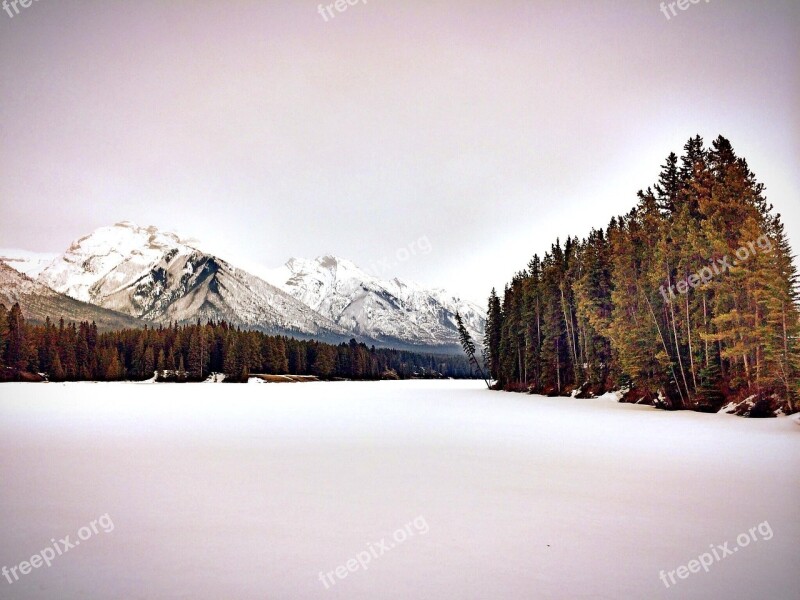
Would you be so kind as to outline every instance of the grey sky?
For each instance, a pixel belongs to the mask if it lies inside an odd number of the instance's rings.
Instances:
[[[697,132],[709,141],[722,132],[747,159],[785,220],[795,250],[800,249],[800,4],[794,0],[759,2],[713,0],[694,4],[668,21],[655,1],[564,2],[368,0],[325,22],[315,1],[38,1],[12,18],[0,11],[0,246],[61,252],[71,240],[103,225],[126,219],[196,237],[233,262],[278,266],[291,256],[340,255],[366,267],[382,260],[393,263],[391,274],[450,289],[482,304],[492,285],[500,287],[536,252],[545,251],[556,236],[583,235],[634,205],[636,190],[652,183],[665,156]],[[432,251],[398,263],[397,252],[425,236]]]

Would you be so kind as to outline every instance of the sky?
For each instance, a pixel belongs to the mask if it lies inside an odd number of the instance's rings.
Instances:
[[[398,276],[445,289],[482,304],[493,286],[499,289],[535,254],[545,252],[557,237],[583,236],[633,207],[637,191],[654,183],[666,155],[697,133],[709,142],[721,133],[745,156],[783,219],[795,250],[800,249],[800,1],[710,0],[665,15],[657,1],[362,0],[340,12],[310,0],[252,1],[39,1],[0,14],[0,247],[62,253],[72,240],[122,219],[192,237],[235,265],[275,267],[294,256],[338,255],[384,278]]]

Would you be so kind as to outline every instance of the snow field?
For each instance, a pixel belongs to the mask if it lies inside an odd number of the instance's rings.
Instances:
[[[800,431],[793,419],[749,420],[731,416],[665,412],[603,400],[540,397],[486,391],[482,382],[406,381],[209,386],[201,384],[5,384],[0,387],[0,567],[16,565],[105,513],[115,528],[12,583],[0,577],[0,598],[133,598],[422,599],[459,598],[762,598],[794,600],[800,596],[800,544],[799,503]],[[773,533],[667,588],[658,574],[681,566],[767,520]],[[417,519],[427,530],[396,543],[393,535]],[[368,568],[348,569],[348,562],[371,552]],[[381,553],[381,541],[396,544]]]

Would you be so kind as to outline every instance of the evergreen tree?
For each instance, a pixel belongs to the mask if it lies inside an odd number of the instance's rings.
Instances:
[[[595,391],[634,386],[637,398],[644,396],[667,407],[715,411],[727,399],[754,396],[764,401],[778,397],[788,410],[797,410],[800,382],[798,275],[779,215],[774,215],[764,196],[764,188],[728,140],[720,135],[707,150],[700,135],[689,139],[680,158],[673,153],[667,157],[655,186],[639,192],[637,206],[627,215],[612,220],[606,231],[592,231],[584,241],[568,238],[563,246],[557,241],[540,261],[537,257],[506,286],[499,309],[494,292],[490,298],[485,346],[490,370],[504,389],[526,389],[542,393],[566,393],[585,384]]]
[[[499,298],[494,287],[489,297],[484,338],[484,355],[491,379],[500,380],[501,373],[500,354],[500,342],[502,327],[502,312]]]
[[[8,331],[4,359],[5,364],[13,370],[17,372],[27,370],[28,365],[29,351],[27,344],[27,333],[26,324],[19,303],[15,303],[8,314],[7,319],[7,325]]]
[[[6,364],[5,360],[9,329],[8,328],[8,312],[5,306],[0,302],[0,368],[4,367]]]
[[[486,378],[479,362],[476,357],[476,346],[471,336],[467,330],[459,313],[457,311],[455,316],[458,329],[460,342],[471,364],[475,366],[488,387],[490,388],[489,382]]]

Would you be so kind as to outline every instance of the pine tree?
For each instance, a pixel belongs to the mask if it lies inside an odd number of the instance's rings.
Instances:
[[[58,353],[54,353],[51,366],[48,372],[50,380],[57,382],[64,381],[65,377],[65,373],[60,360]]]
[[[5,360],[9,329],[8,331],[8,312],[5,306],[0,302],[0,368],[4,367],[6,364]]]
[[[785,400],[785,408],[796,411],[800,387],[800,318],[797,269],[780,220],[764,197],[764,188],[728,140],[720,135],[707,150],[700,135],[688,140],[680,158],[670,153],[654,186],[639,192],[637,205],[628,215],[612,220],[606,232],[594,231],[584,240],[569,238],[563,246],[557,240],[541,261],[537,257],[506,286],[499,311],[494,293],[490,298],[485,343],[491,372],[504,389],[529,389],[541,392],[568,393],[573,385],[589,384],[596,389],[634,385],[639,393],[667,398],[666,407],[717,410],[726,396],[755,395],[762,401],[774,397]]]
[[[26,324],[19,303],[15,303],[8,314],[7,321],[8,332],[4,360],[6,365],[10,367],[16,372],[25,371],[28,367],[29,352],[27,345],[27,333]]]
[[[677,208],[679,194],[681,187],[681,179],[678,166],[678,158],[674,152],[667,157],[666,162],[662,167],[662,171],[659,177],[659,181],[654,187],[656,194],[659,208],[667,214],[671,214],[675,212]]]
[[[208,373],[207,365],[208,359],[207,339],[204,326],[193,326],[189,339],[188,354],[188,367],[189,373],[192,378],[202,380]]]
[[[479,362],[476,357],[476,346],[465,326],[458,311],[455,316],[458,329],[460,342],[471,364],[475,366],[488,387],[486,388],[490,388],[489,382],[486,378]]]
[[[315,347],[315,354],[314,361],[312,365],[312,373],[317,376],[323,378],[328,378],[333,374],[336,364],[336,353],[333,347],[326,344],[317,344]]]
[[[501,375],[500,352],[500,342],[502,327],[502,312],[499,298],[493,287],[488,302],[487,315],[484,338],[484,355],[490,376],[493,380],[500,380]]]

